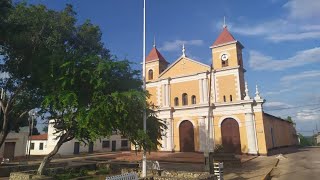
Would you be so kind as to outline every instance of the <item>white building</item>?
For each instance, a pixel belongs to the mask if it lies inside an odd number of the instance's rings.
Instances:
[[[74,139],[63,144],[59,149],[58,154],[63,155],[67,155],[83,153],[89,153],[98,152],[111,151],[126,150],[130,150],[130,145],[129,140],[125,138],[118,134],[115,134],[110,137],[95,141],[86,145],[82,143],[75,139]],[[45,155],[49,153],[53,150],[55,146],[58,141],[56,133],[51,120],[49,123],[48,130],[47,134],[36,135],[31,137],[31,144],[30,155]]]
[[[14,159],[23,158],[25,157],[26,153],[26,151],[25,150],[28,139],[28,127],[22,127],[19,133],[14,132],[10,132],[7,136],[7,137],[4,143],[0,149],[0,159],[4,158],[8,158],[10,161]]]

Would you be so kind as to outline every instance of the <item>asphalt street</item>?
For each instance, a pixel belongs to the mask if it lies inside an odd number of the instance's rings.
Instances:
[[[300,148],[297,152],[286,154],[283,155],[278,157],[280,160],[276,168],[272,171],[271,176],[272,176],[272,180],[313,180],[320,179],[320,148]]]

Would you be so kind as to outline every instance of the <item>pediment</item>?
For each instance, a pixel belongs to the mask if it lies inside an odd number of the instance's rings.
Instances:
[[[191,58],[181,56],[180,58],[179,58],[164,71],[160,74],[159,78],[164,78],[164,79],[169,77],[174,78],[172,77],[177,77],[195,74],[208,71],[210,70],[210,66],[207,65],[197,61],[190,59]]]

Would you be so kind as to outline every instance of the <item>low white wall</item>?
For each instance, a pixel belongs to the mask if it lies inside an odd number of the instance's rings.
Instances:
[[[116,134],[114,135],[113,135],[108,138],[104,138],[100,140],[95,141],[94,144],[93,148],[93,152],[101,152],[112,151],[112,141],[116,141],[116,150],[119,150],[130,149],[130,142],[128,141],[128,146],[126,147],[121,147],[121,141],[123,140],[127,140],[127,139],[121,137],[121,135]],[[55,120],[51,120],[49,121],[48,130],[48,139],[44,142],[43,140],[44,146],[44,150],[39,150],[39,139],[38,142],[35,142],[35,149],[31,151],[31,155],[44,155],[50,153],[54,148],[58,141],[56,138],[57,134],[55,133],[56,129],[54,128],[52,122]],[[63,144],[60,148],[58,152],[58,154],[63,155],[72,155],[74,154],[74,150],[75,142],[79,142],[78,141],[74,139]],[[85,145],[84,143],[80,143],[79,152],[80,153],[88,153],[89,151],[89,144]],[[109,141],[110,143],[109,148],[103,148],[102,146],[102,142],[105,141]],[[33,142],[36,140],[31,140]]]
[[[100,140],[95,141],[93,145],[93,152],[105,152],[112,151],[112,141],[116,141],[116,151],[130,149],[130,142],[126,139],[120,137],[122,136],[118,135],[113,135],[109,138],[105,138]],[[48,136],[48,140],[32,140],[31,143],[34,143],[34,149],[30,151],[31,156],[32,155],[45,155],[51,152],[54,148],[58,140],[54,139],[56,138],[55,134],[54,136],[49,134]],[[75,139],[74,139],[63,144],[60,148],[58,152],[58,154],[63,155],[72,155],[74,154],[74,150],[75,142],[79,142]],[[85,145],[84,143],[80,142],[79,152],[80,153],[88,153],[89,151],[89,144]],[[121,142],[122,140],[126,140],[128,141],[128,145],[127,147],[123,147],[121,146]],[[101,145],[103,145],[103,141],[109,141],[109,148],[105,148]],[[39,150],[40,143],[44,143],[43,150]]]
[[[44,155],[48,154],[47,147],[47,140],[31,140],[31,143],[34,143],[34,148],[32,149],[30,149],[30,155]],[[28,141],[27,148],[26,147],[27,152],[26,152],[28,155],[28,149],[30,145],[30,141]],[[41,151],[40,147],[40,143],[43,143],[43,148]]]

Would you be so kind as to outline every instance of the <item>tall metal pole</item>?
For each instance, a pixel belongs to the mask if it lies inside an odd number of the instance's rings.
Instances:
[[[211,160],[209,156],[210,148],[210,141],[214,141],[210,139],[210,138],[212,131],[211,132],[212,125],[211,116],[210,116],[212,112],[211,105],[211,95],[212,77],[212,71],[213,69],[211,64],[210,68],[209,85],[208,105],[208,122],[206,144],[204,155],[205,159],[205,170],[211,173],[212,172],[210,172],[212,168],[209,167],[213,165],[213,161],[212,163]]]
[[[29,150],[28,155],[28,159],[30,159],[31,147],[31,139],[33,138],[31,138],[33,134],[33,126],[34,118],[33,120],[34,113],[33,109],[31,113],[30,112],[31,116],[31,129],[30,127],[31,131],[29,135],[29,147],[28,152]]]
[[[143,9],[143,76],[142,74],[143,80],[143,90],[146,91],[146,83],[145,72],[146,54],[146,0],[144,0]],[[146,177],[147,176],[146,159],[146,151],[144,147],[143,151],[142,164],[142,177]],[[146,134],[146,106],[143,110],[143,125],[144,131]]]

